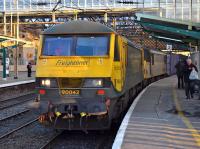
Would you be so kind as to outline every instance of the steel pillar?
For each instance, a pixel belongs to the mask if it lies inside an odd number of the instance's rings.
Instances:
[[[3,80],[6,80],[6,48],[4,48],[2,49],[3,55]]]
[[[52,14],[52,22],[56,22],[56,18],[55,13],[54,11]]]
[[[192,12],[192,6],[193,8],[192,0],[190,0],[189,9],[189,14],[190,18],[189,18],[192,23],[192,21],[193,17],[191,16],[193,15]]]
[[[11,12],[10,21],[10,34],[12,38],[13,35],[13,17]]]
[[[7,23],[6,18],[6,13],[4,11],[3,16],[3,20],[4,24],[3,22],[4,26],[3,24],[4,28],[4,34],[6,37],[7,33],[7,28],[6,21]]]
[[[177,9],[177,2],[178,1],[174,0],[174,19],[176,19]]]
[[[190,0],[189,7],[189,19],[190,25],[188,26],[188,30],[192,30],[192,22],[193,16],[192,18],[193,13],[192,15],[192,9],[193,5],[192,4],[192,0]]]
[[[200,22],[200,7],[197,7],[197,21]],[[200,0],[197,0],[197,2],[200,6]]]
[[[184,7],[183,9],[184,0],[181,1],[181,7],[182,5],[181,11],[182,17],[181,17],[183,21],[184,19]]]
[[[14,79],[18,79],[18,47],[16,47],[14,51]]]
[[[74,18],[72,19],[77,20],[78,18],[78,12],[75,11],[74,14]]]
[[[14,79],[18,79],[18,47],[19,33],[19,14],[17,14],[17,19],[16,28],[16,32],[15,36],[17,40],[16,43],[17,47],[15,48],[14,57]]]
[[[5,13],[6,10],[6,0],[3,0],[3,9]]]
[[[107,11],[104,15],[104,22],[107,23],[108,22],[108,18]]]

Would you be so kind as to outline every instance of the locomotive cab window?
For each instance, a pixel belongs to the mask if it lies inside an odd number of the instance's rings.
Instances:
[[[75,52],[77,56],[103,56],[108,55],[108,37],[104,36],[85,36],[81,37],[77,37],[76,50],[76,52]]]
[[[62,36],[56,35],[58,36],[53,35],[55,36],[48,36],[44,37],[42,53],[43,56],[107,56],[109,53],[109,36],[104,35],[94,35],[80,36],[76,35],[72,36]]]
[[[152,65],[154,65],[154,53],[153,55],[152,53],[151,58]]]
[[[72,54],[73,38],[71,37],[61,37],[57,36],[59,37],[47,37],[44,39],[43,46],[43,50],[42,55],[45,56],[70,56]]]
[[[165,54],[164,59],[164,63],[167,64],[167,56]]]
[[[115,43],[114,57],[114,61],[120,61],[120,57],[119,48],[118,40],[118,36],[116,36]]]
[[[146,49],[144,49],[144,59],[148,62],[152,61],[151,60],[151,57],[150,52]],[[152,57],[153,57],[153,56],[152,55]]]

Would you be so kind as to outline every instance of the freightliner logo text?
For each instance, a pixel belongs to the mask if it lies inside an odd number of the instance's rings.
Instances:
[[[74,60],[59,60],[56,62],[56,66],[85,66],[89,65],[89,61],[87,60],[79,61],[81,60],[72,61]]]

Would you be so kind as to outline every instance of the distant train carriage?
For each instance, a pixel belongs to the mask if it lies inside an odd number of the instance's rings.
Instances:
[[[172,54],[168,54],[167,57],[167,73],[168,75],[172,75],[176,73],[176,69],[175,66],[179,60],[179,55],[178,55],[171,53]]]
[[[152,50],[144,49],[144,76],[145,80],[150,79],[154,77],[160,77],[166,74],[166,68],[167,70],[166,65],[167,67],[166,62],[166,57],[167,55],[162,52],[161,52],[157,50]]]
[[[87,21],[72,21],[65,24],[54,26],[44,31],[41,37],[41,47],[38,52],[36,72],[36,77],[38,96],[40,100],[39,106],[40,106],[41,115],[39,119],[41,123],[58,129],[79,130],[83,130],[106,129],[110,128],[111,122],[119,118],[131,102],[132,98],[135,94],[141,88],[144,77],[143,72],[143,63],[142,50],[134,46],[131,42],[119,35],[113,30],[101,24]]]
[[[176,74],[176,70],[175,66],[178,62],[180,60],[185,61],[187,57],[183,55],[171,53],[172,54],[168,54],[167,57],[167,73],[168,75],[172,75]]]

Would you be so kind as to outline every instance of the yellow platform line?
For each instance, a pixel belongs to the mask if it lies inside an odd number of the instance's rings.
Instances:
[[[178,113],[178,114],[181,118],[184,123],[189,129],[192,135],[195,140],[198,147],[200,147],[200,133],[199,135],[198,130],[195,129],[190,121],[184,114],[182,111],[181,105],[180,104],[178,100],[177,94],[174,85],[173,87],[173,99],[175,103]]]

